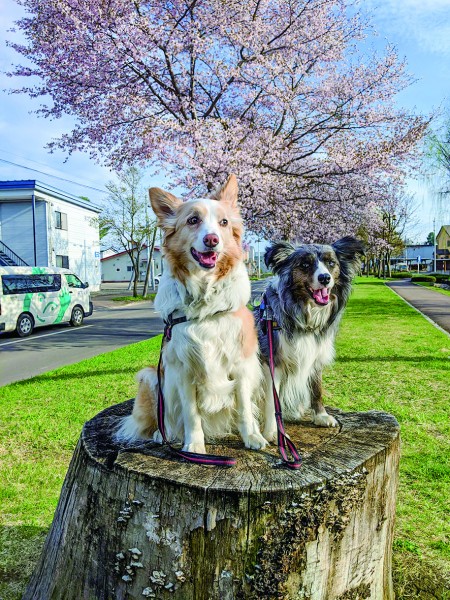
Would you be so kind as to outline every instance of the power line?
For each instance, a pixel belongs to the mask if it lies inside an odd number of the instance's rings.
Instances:
[[[6,151],[5,149],[1,148],[0,149],[0,153],[5,154],[11,156],[15,159],[21,159],[27,161],[28,163],[32,163],[36,165],[39,165],[40,167],[51,168],[48,164],[37,161],[10,151]],[[96,182],[90,179],[87,178],[83,180],[86,181],[90,183],[95,185]]]
[[[42,171],[16,163],[7,160],[0,157],[0,161],[8,164],[22,168],[50,177],[79,186],[84,188],[89,189],[103,193],[107,193],[107,191],[84,184],[79,183],[72,180],[61,177]]]

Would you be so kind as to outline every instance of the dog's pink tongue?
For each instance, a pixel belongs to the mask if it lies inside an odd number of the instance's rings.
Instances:
[[[199,258],[199,262],[204,266],[209,267],[214,267],[216,263],[217,257],[217,256],[216,252],[211,251],[211,252],[198,253]]]
[[[323,289],[314,290],[313,295],[313,297],[317,303],[326,305],[329,301],[329,293],[327,288],[321,288]]]

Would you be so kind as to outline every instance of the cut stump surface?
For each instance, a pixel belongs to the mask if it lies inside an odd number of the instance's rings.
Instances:
[[[59,504],[39,562],[23,600],[91,600],[151,598],[185,600],[291,599],[302,600],[392,600],[393,596],[391,577],[391,552],[398,476],[399,430],[396,418],[383,412],[346,413],[331,409],[341,428],[318,428],[309,423],[287,424],[286,429],[303,456],[303,468],[293,472],[281,464],[276,446],[259,452],[246,450],[237,436],[207,447],[207,452],[237,457],[238,465],[232,468],[211,467],[186,463],[171,454],[168,448],[151,442],[129,449],[117,446],[112,437],[121,416],[131,413],[132,400],[106,409],[85,424],[61,493]]]

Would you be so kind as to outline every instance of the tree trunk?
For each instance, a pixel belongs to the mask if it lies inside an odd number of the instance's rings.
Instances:
[[[171,455],[168,449],[150,442],[133,449],[119,448],[110,438],[120,416],[131,412],[131,400],[107,409],[85,424],[64,484],[55,517],[38,564],[23,600],[117,600],[149,598],[184,600],[268,600],[273,599],[336,600],[392,600],[391,558],[399,457],[399,434],[397,421],[385,412],[347,413],[331,410],[341,424],[339,429],[316,428],[309,423],[287,425],[288,432],[302,451],[304,463],[301,469],[293,472],[280,464],[276,447],[257,452],[244,449],[240,440],[234,437],[208,448],[208,452],[237,456],[238,466],[228,469],[188,464]]]
[[[149,279],[151,268],[151,264],[153,257],[155,243],[156,239],[157,228],[155,225],[153,232],[152,239],[150,247],[150,252],[148,256],[148,259],[145,279],[143,292],[143,296],[146,297],[148,294]]]

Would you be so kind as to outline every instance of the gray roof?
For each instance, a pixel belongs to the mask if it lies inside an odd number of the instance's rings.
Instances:
[[[31,200],[33,193],[39,197],[39,193],[48,195],[58,199],[84,208],[97,213],[101,212],[102,208],[92,203],[62,191],[49,185],[43,183],[36,180],[13,180],[9,181],[0,181],[0,201],[17,200]]]

